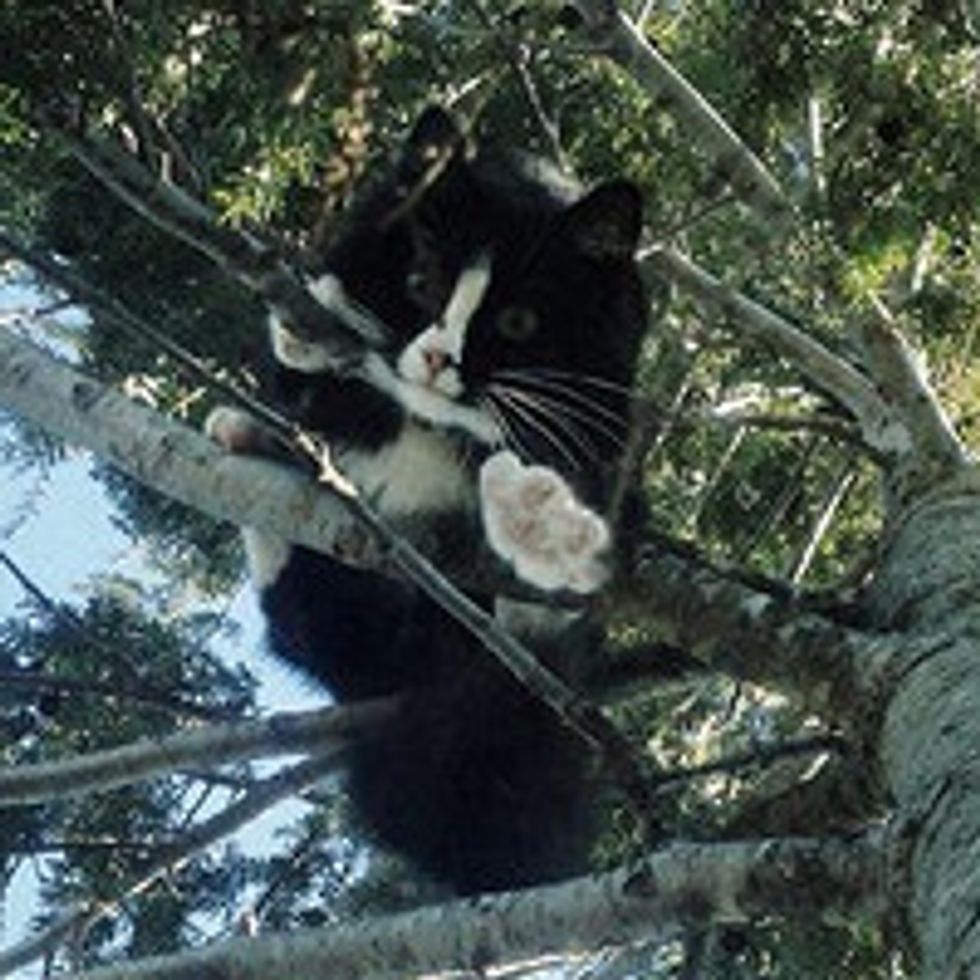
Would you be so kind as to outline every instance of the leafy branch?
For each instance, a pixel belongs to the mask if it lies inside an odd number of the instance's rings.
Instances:
[[[302,791],[321,778],[333,767],[333,759],[318,754],[252,785],[241,798],[213,816],[187,831],[175,842],[157,853],[155,862],[135,880],[111,898],[83,904],[66,912],[27,940],[0,952],[0,976],[6,976],[39,958],[54,951],[70,937],[85,933],[102,918],[115,912],[124,902],[149,890],[163,875],[170,874],[195,854],[220,841],[279,802]]]

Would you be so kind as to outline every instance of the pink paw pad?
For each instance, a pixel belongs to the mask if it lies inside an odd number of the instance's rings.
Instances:
[[[609,531],[602,518],[577,500],[571,488],[559,474],[543,466],[525,466],[512,452],[502,451],[489,458],[480,470],[481,509],[488,542],[498,555],[513,566],[516,574],[529,583],[545,590],[569,589],[582,593],[594,592],[605,582],[609,574],[601,558],[609,545]]]
[[[205,434],[228,452],[242,455],[269,456],[275,458],[282,455],[282,448],[271,433],[262,426],[253,416],[242,410],[229,406],[219,406],[212,411],[205,420],[204,427]]]

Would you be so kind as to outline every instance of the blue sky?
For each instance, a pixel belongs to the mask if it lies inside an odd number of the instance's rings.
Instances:
[[[143,582],[152,577],[139,545],[120,532],[112,522],[112,507],[102,488],[91,476],[92,459],[86,451],[68,448],[65,460],[53,466],[45,475],[31,468],[19,472],[0,463],[0,546],[45,594],[60,600],[83,604],[96,576],[109,570]],[[244,584],[235,595],[229,612],[241,627],[232,640],[216,643],[219,652],[231,662],[244,660],[260,681],[259,703],[270,710],[323,705],[325,697],[300,678],[277,666],[262,650],[262,623],[251,588]],[[29,862],[24,864],[0,907],[0,948],[15,943],[24,936],[35,908],[33,897],[35,889]],[[300,804],[287,804],[250,825],[237,839],[250,850],[272,847],[272,831],[295,814]],[[37,297],[28,289],[0,285],[0,329],[10,329],[13,311],[31,309]],[[24,588],[0,565],[0,619],[15,617],[22,610]],[[42,974],[39,963],[16,974],[17,980],[33,980]],[[0,414],[0,442],[14,435]],[[85,321],[69,311],[66,318],[71,328]],[[69,353],[68,345],[57,345],[61,354]]]

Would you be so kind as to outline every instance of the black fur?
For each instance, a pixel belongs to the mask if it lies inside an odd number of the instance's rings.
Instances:
[[[562,374],[542,375],[538,391],[565,400],[576,438],[555,430],[561,450],[532,421],[511,418],[516,449],[559,470],[593,505],[600,506],[608,469],[616,463],[627,406],[626,396],[645,323],[645,302],[632,256],[640,224],[640,201],[631,185],[615,181],[585,197],[534,161],[483,150],[473,158],[454,124],[439,110],[429,110],[414,128],[393,171],[366,191],[324,259],[326,268],[343,282],[346,292],[387,324],[394,337],[390,358],[439,315],[461,270],[479,251],[490,248],[494,260],[491,286],[469,332],[460,368],[468,400],[476,401],[496,370],[545,368]],[[376,837],[461,894],[510,888],[563,877],[584,869],[592,829],[587,746],[509,676],[477,642],[413,587],[348,567],[302,548],[294,548],[287,566],[261,597],[274,651],[321,682],[340,702],[398,693],[405,695],[405,707],[383,738],[356,749],[350,761],[349,786],[357,810]],[[377,453],[396,439],[409,420],[403,405],[365,380],[345,380],[278,367],[277,391],[287,410],[339,446]],[[533,306],[539,322],[536,333],[517,342],[500,331],[502,311]],[[471,469],[492,450],[467,432],[446,433]],[[568,655],[545,644],[541,652],[558,671],[569,673]],[[423,191],[427,165],[440,152],[445,166]],[[581,419],[589,401],[601,407],[590,423]],[[570,383],[583,401],[549,386]]]

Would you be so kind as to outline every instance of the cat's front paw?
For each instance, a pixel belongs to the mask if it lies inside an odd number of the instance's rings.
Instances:
[[[515,573],[530,584],[545,590],[569,589],[581,593],[596,591],[608,578],[608,570],[602,558],[610,543],[609,530],[604,520],[577,500],[572,489],[558,473],[544,466],[522,464],[513,452],[503,451],[492,455],[483,465],[480,472],[481,511],[488,542],[495,552],[514,567]]]
[[[223,405],[212,410],[205,420],[204,427],[205,434],[227,451],[243,455],[270,456],[277,456],[277,440],[253,416],[242,410],[227,405]]]
[[[204,425],[204,433],[228,452],[245,456],[257,457],[303,470],[312,474],[316,471],[313,462],[288,446],[277,434],[249,413],[239,408],[224,405],[216,408],[207,416]]]

